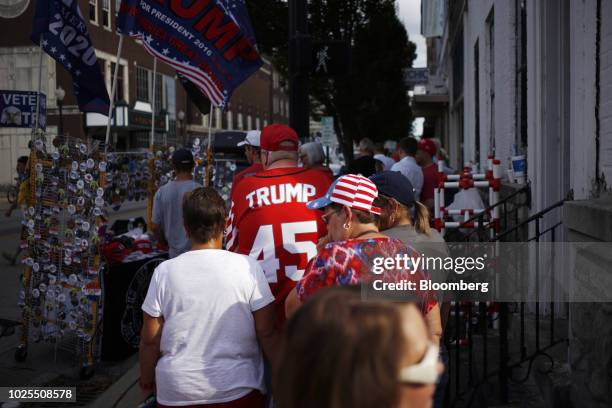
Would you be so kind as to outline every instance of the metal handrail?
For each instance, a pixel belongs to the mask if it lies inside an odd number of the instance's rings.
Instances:
[[[508,402],[510,381],[517,384],[525,382],[531,372],[535,359],[542,356],[548,358],[551,362],[551,369],[555,362],[548,353],[549,349],[559,344],[567,341],[567,337],[555,335],[555,321],[554,306],[555,302],[551,302],[550,325],[550,340],[547,345],[540,344],[540,303],[536,299],[535,308],[535,350],[527,354],[526,340],[525,313],[525,302],[520,302],[520,311],[511,312],[508,303],[500,303],[499,316],[499,339],[500,355],[497,363],[491,362],[488,353],[489,330],[487,326],[487,311],[485,305],[480,303],[478,314],[479,325],[482,332],[482,361],[478,363],[479,368],[482,362],[483,372],[474,379],[473,371],[477,360],[472,361],[473,348],[472,343],[472,307],[467,309],[467,321],[468,351],[468,379],[467,388],[461,386],[459,369],[461,364],[459,332],[458,328],[462,326],[458,302],[455,309],[456,316],[455,341],[457,345],[453,361],[456,366],[454,399],[451,405],[456,406],[459,401],[463,401],[469,407],[478,399],[486,403],[487,397],[483,392],[482,386],[488,383],[492,377],[498,376],[499,386],[499,397],[502,402]],[[550,234],[552,242],[556,241],[555,230],[564,224],[560,220],[542,231],[541,222],[554,210],[563,206],[565,202],[573,199],[571,192],[565,198],[518,222],[518,212],[515,212],[516,222],[512,227],[500,233],[484,239],[491,241],[498,241],[535,222],[535,236],[531,238],[523,236],[520,242],[540,241],[545,234]],[[509,329],[508,321],[510,313],[520,313],[520,355],[516,361],[510,361],[509,354],[510,345],[508,341]],[[514,377],[513,372],[516,368],[527,363],[527,372],[523,378],[518,379]],[[505,206],[508,200],[526,191],[528,184],[495,205]],[[474,220],[481,219],[486,211],[472,218]],[[488,369],[491,363],[498,366],[492,370]],[[483,232],[484,228],[480,228],[474,231]],[[507,214],[503,214],[506,219],[507,224]]]
[[[510,200],[522,194],[527,194],[527,199],[525,203],[522,204],[525,206],[530,206],[531,202],[531,184],[528,182],[521,188],[515,191],[496,203],[486,208],[482,211],[474,215],[467,220],[461,222],[458,228],[454,230],[448,234],[450,236],[461,228],[465,228],[469,225],[478,220],[478,228],[473,232],[484,232],[483,223],[483,219],[485,214],[491,214],[492,210],[502,206],[505,209]],[[496,240],[495,238],[491,240]]]
[[[501,233],[496,235],[495,240],[499,240],[504,237],[535,220],[542,218],[546,214],[554,209],[563,205],[567,199],[565,198],[550,206],[532,215],[518,224],[512,228]],[[541,235],[545,235],[543,234],[549,231],[548,230],[541,233]]]

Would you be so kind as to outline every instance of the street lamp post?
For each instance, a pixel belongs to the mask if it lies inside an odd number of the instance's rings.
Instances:
[[[65,96],[65,92],[63,88],[60,86],[55,90],[55,93],[57,104],[59,111],[59,128],[58,133],[63,136],[64,131],[63,130],[63,101]]]

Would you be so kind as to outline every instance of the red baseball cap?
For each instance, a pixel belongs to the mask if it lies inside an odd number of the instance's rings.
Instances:
[[[418,145],[418,149],[425,151],[433,157],[436,155],[437,151],[437,147],[434,141],[430,139],[424,138],[419,141]]]
[[[272,124],[264,128],[261,133],[261,139],[260,141],[262,150],[271,151],[298,151],[299,141],[297,134],[293,129],[286,125],[280,124]],[[293,145],[282,146],[282,142],[291,142]]]

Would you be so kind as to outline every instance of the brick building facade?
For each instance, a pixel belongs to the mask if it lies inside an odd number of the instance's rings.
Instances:
[[[134,39],[126,38],[123,46],[115,101],[124,102],[129,106],[129,126],[111,129],[111,140],[118,150],[135,150],[149,147],[152,101],[155,100],[156,120],[156,143],[181,144],[208,133],[209,115],[202,115],[191,102],[172,68],[158,61],[155,78],[153,78],[153,59]],[[265,57],[264,66],[236,90],[226,111],[214,110],[212,114],[212,131],[260,129],[269,123],[278,122],[287,123],[289,115],[287,89],[282,84],[278,73]],[[2,0],[0,6],[0,89],[37,90],[38,84],[39,48],[29,40],[35,1]],[[60,87],[66,91],[62,105],[63,133],[77,137],[104,137],[105,126],[101,125],[104,118],[81,113],[78,108],[69,73],[47,55],[43,53],[42,92],[47,95],[48,134],[58,133],[59,113],[55,90]],[[109,94],[111,87],[119,36],[115,31],[116,15],[121,0],[79,0],[80,8],[88,27]],[[27,152],[29,129],[0,129],[0,185],[11,182],[17,157]],[[156,84],[153,97],[154,80]]]

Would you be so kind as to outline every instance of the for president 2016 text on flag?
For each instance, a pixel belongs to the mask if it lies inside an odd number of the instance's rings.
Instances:
[[[37,0],[31,38],[36,44],[40,44],[43,50],[63,66],[72,76],[74,91],[77,97],[79,107],[82,112],[95,112],[107,115],[109,107],[109,98],[97,59],[95,50],[90,39],[86,24],[79,9],[77,0]]]
[[[141,40],[146,50],[155,57],[172,66],[181,74],[195,84],[211,101],[214,105],[225,108],[233,92],[240,84],[261,67],[262,62],[255,45],[255,40],[246,9],[245,0],[123,0],[119,14],[118,31]]]

